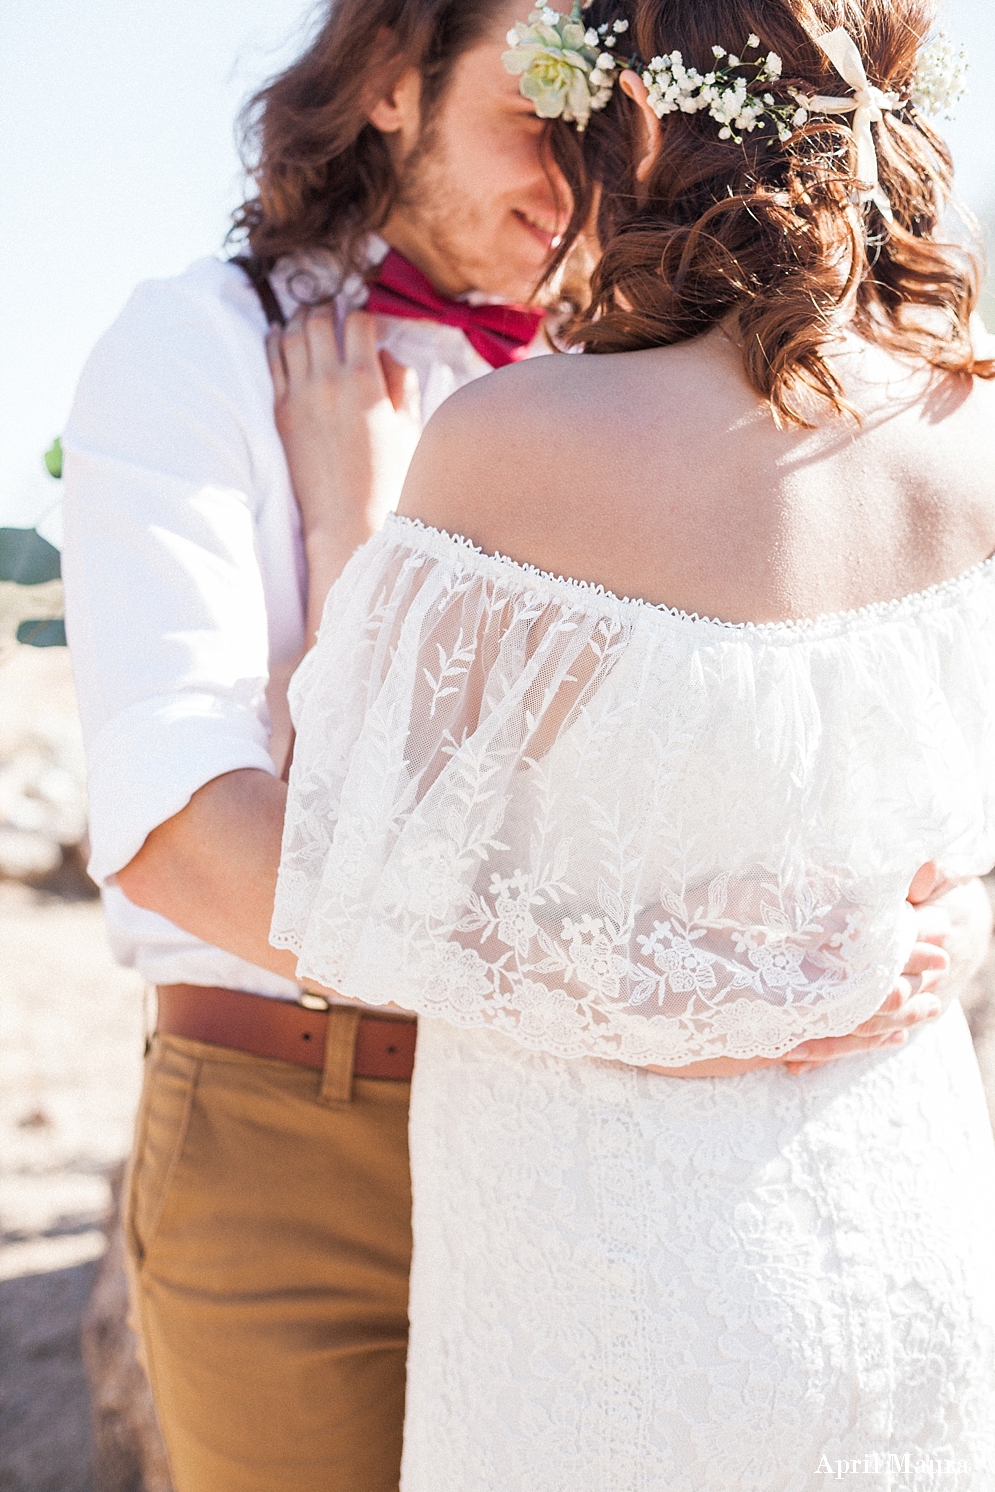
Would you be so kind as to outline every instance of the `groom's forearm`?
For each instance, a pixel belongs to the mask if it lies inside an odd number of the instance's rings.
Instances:
[[[160,914],[188,932],[251,963],[292,979],[296,978],[296,955],[273,948],[268,941],[278,872],[287,790],[285,783],[259,769],[245,769],[218,776],[199,789],[180,812],[151,831],[135,858],[117,874],[117,883],[132,903]]]

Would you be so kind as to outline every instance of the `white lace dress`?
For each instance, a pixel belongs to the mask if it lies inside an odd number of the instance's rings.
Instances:
[[[904,895],[916,867],[934,857],[953,875],[986,872],[995,860],[995,563],[917,596],[808,624],[728,625],[630,601],[478,552],[467,543],[397,517],[354,558],[330,596],[319,642],[295,678],[292,700],[298,735],[272,940],[299,952],[301,974],[373,1003],[395,1000],[421,1015],[410,1128],[416,1217],[403,1492],[802,1492],[854,1474],[868,1490],[995,1488],[995,1152],[969,1037],[958,1006],[908,1044],[794,1079],[777,1067],[725,1079],[668,1079],[639,1070],[718,1056],[778,1055],[807,1038],[849,1031],[875,1010],[901,968],[913,935]]]

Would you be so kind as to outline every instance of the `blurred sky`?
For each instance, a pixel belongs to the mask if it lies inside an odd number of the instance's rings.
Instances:
[[[0,525],[31,526],[52,506],[59,489],[44,474],[40,456],[65,421],[80,368],[91,345],[116,314],[137,280],[176,273],[194,258],[219,250],[242,184],[231,125],[247,93],[299,51],[315,11],[314,0],[35,0],[5,0],[0,17]],[[995,216],[995,3],[991,0],[946,0],[944,27],[971,53],[971,94],[944,129],[955,150],[962,196],[974,210]]]

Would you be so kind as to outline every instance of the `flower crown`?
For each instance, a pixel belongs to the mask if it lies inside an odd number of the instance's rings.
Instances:
[[[679,50],[645,63],[639,58],[616,56],[617,39],[630,27],[625,19],[585,28],[580,1],[576,0],[568,16],[547,5],[533,10],[527,23],[518,23],[507,34],[509,50],[502,55],[505,69],[520,76],[520,91],[541,118],[561,118],[583,131],[591,114],[606,107],[617,78],[628,67],[640,73],[657,118],[672,112],[707,112],[719,125],[719,137],[741,143],[745,133],[772,127],[783,142],[814,113],[851,112],[858,116],[866,104],[852,100],[808,96],[791,89],[791,102],[778,102],[769,90],[781,78],[781,59],[771,50],[751,61],[744,54],[760,50],[760,38],[751,33],[740,57],[713,46],[716,67],[703,74],[685,65]],[[939,33],[920,49],[909,101],[925,115],[947,114],[965,92],[966,54],[956,50],[945,34]],[[869,85],[857,48],[846,32],[838,30],[816,40],[855,93],[866,96],[867,126],[906,102]],[[854,132],[865,122],[855,117]]]
[[[629,21],[622,19],[593,28],[585,27],[579,0],[575,0],[568,16],[547,5],[533,10],[527,23],[517,23],[506,35],[510,50],[502,55],[507,72],[521,75],[520,92],[533,103],[540,118],[559,118],[576,123],[579,132],[585,128],[591,112],[603,109],[610,98],[617,73],[633,63],[628,58],[620,62],[612,53],[619,35],[628,30]]]

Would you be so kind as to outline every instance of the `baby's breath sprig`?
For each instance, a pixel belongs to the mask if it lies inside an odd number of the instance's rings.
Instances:
[[[711,48],[717,64],[704,75],[693,67],[686,66],[679,51],[653,58],[642,71],[642,79],[647,88],[649,105],[658,118],[677,111],[690,114],[705,111],[719,124],[718,138],[742,143],[743,134],[772,127],[782,142],[789,139],[794,129],[805,122],[808,113],[796,102],[778,103],[768,87],[780,81],[782,60],[773,50],[752,60],[744,54],[760,49],[760,38],[752,33],[747,40],[742,57],[726,52],[720,45]],[[754,69],[753,78],[744,75],[743,69]]]
[[[918,111],[929,116],[951,119],[954,107],[966,94],[967,55],[963,48],[957,49],[945,32],[938,32],[923,45],[918,55],[911,91],[911,102]]]

